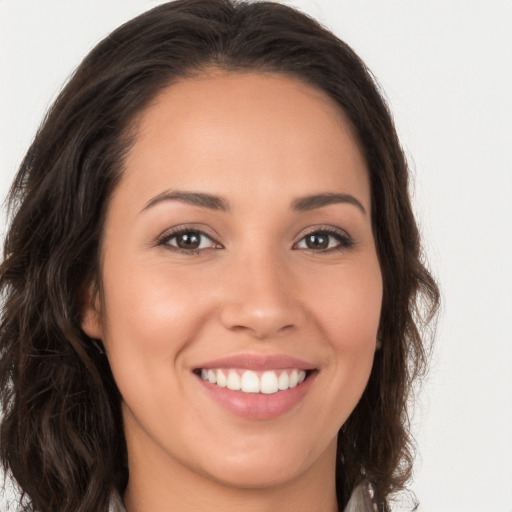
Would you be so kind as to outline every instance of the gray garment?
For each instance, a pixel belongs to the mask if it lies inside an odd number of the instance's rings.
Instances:
[[[357,487],[354,490],[348,504],[345,508],[344,512],[374,512],[377,510],[373,504],[368,491],[368,485],[362,484]],[[119,494],[116,492],[112,493],[110,501],[109,512],[126,512]]]

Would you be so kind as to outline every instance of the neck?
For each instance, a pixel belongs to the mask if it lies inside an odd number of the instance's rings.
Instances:
[[[242,487],[218,480],[191,468],[169,456],[162,456],[162,450],[149,442],[143,446],[140,442],[133,446],[128,438],[129,481],[124,497],[124,502],[127,512],[166,512],[170,510],[179,510],[183,512],[202,510],[212,510],[212,504],[217,512],[227,512],[243,510],[247,512],[308,512],[316,510],[336,512],[337,508],[335,481],[335,459],[336,449],[335,442],[320,457],[313,466],[302,472],[298,473],[288,480],[263,487]]]

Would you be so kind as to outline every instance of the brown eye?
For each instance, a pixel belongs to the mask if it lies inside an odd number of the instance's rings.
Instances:
[[[210,237],[203,232],[199,230],[184,229],[173,233],[166,236],[160,240],[159,245],[164,245],[171,249],[175,249],[186,252],[189,251],[192,253],[203,249],[214,248],[219,248],[220,246]]]
[[[201,237],[202,235],[196,232],[187,232],[175,236],[176,242],[176,246],[182,249],[198,249],[201,244]]]
[[[304,238],[307,248],[312,249],[327,249],[329,246],[329,235],[324,233],[315,233],[308,235]]]
[[[316,230],[318,231],[311,232],[306,235],[296,244],[295,249],[319,251],[328,251],[340,249],[345,249],[351,247],[354,243],[351,237],[343,231],[325,230]]]

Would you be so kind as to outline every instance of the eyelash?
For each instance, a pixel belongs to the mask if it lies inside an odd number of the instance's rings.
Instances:
[[[157,246],[164,246],[170,250],[188,255],[196,255],[207,248],[185,249],[171,245],[170,241],[181,235],[194,234],[210,239],[216,247],[207,247],[217,249],[222,248],[221,244],[216,241],[211,235],[200,229],[192,227],[181,226],[164,235],[157,240]],[[298,242],[294,244],[294,247],[306,239],[307,237],[312,235],[334,237],[339,244],[334,247],[328,247],[324,249],[315,249],[307,248],[294,250],[308,250],[317,253],[324,253],[335,252],[349,249],[354,246],[355,242],[346,232],[328,227],[320,227],[311,230],[302,236]]]
[[[335,252],[339,251],[346,250],[354,246],[355,243],[352,237],[342,230],[338,230],[330,227],[321,227],[313,229],[307,233],[302,236],[298,243],[302,242],[304,240],[309,236],[314,235],[320,235],[332,237],[336,239],[338,243],[338,245],[334,247],[323,249],[308,249],[314,252],[321,253]]]
[[[200,253],[204,249],[185,249],[175,246],[169,244],[171,240],[181,235],[192,234],[197,234],[200,238],[205,237],[211,240],[217,246],[212,248],[220,248],[222,247],[211,235],[200,229],[192,227],[181,226],[169,232],[168,232],[158,239],[156,246],[164,246],[168,249],[176,252],[188,255],[195,255]]]

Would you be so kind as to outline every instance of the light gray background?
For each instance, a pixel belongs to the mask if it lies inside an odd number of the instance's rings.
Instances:
[[[377,76],[390,103],[415,179],[412,195],[425,239],[427,257],[442,286],[443,305],[431,374],[416,407],[414,426],[420,454],[412,487],[421,503],[420,512],[512,512],[512,77],[512,0],[297,0],[292,3],[320,19],[356,49]],[[44,113],[67,77],[89,49],[116,26],[161,1],[135,0],[0,0],[0,197],[5,197],[10,181]],[[5,235],[5,217],[0,215],[0,236]]]

